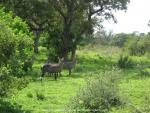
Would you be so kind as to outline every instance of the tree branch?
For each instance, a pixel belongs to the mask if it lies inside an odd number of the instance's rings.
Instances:
[[[90,16],[91,14],[91,16],[99,12],[102,12],[103,11],[103,7],[102,5],[99,9],[92,12],[91,12]]]

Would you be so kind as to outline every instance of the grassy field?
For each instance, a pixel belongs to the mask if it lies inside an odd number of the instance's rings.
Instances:
[[[75,96],[78,90],[85,85],[85,83],[86,79],[95,75],[99,73],[99,72],[112,70],[116,66],[117,60],[122,52],[119,48],[111,47],[108,48],[104,47],[90,48],[90,50],[87,46],[87,48],[78,50],[77,53],[78,62],[76,67],[71,76],[68,75],[68,71],[64,71],[63,70],[61,78],[60,76],[57,81],[54,81],[54,78],[48,76],[44,78],[43,82],[42,82],[38,79],[41,73],[40,70],[41,66],[42,66],[46,59],[46,51],[44,48],[40,48],[40,53],[36,56],[36,61],[33,67],[33,72],[29,73],[29,74],[33,79],[33,80],[25,89],[21,90],[18,94],[14,96],[10,99],[11,103],[16,103],[20,105],[21,105],[23,110],[31,111],[31,113],[65,113],[64,109],[66,105],[73,96]],[[113,108],[112,109],[111,113],[132,113],[133,108],[134,109],[143,109],[146,104],[146,100],[145,102],[146,97],[150,97],[150,78],[146,76],[142,76],[141,73],[141,67],[139,66],[133,67],[135,68],[121,70],[122,79],[121,80],[120,87],[120,91],[124,99],[127,104],[123,107]],[[133,59],[137,64],[141,65],[142,64],[146,64],[144,65],[150,64],[150,59],[143,57],[133,57]],[[149,112],[144,112],[147,113]]]

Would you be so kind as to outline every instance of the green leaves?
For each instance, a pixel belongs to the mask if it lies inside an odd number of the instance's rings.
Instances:
[[[92,78],[88,79],[86,86],[80,90],[79,91],[75,97],[71,99],[71,100],[67,107],[66,106],[66,111],[69,113],[74,113],[72,112],[76,111],[76,113],[84,113],[82,112],[89,113],[94,113],[92,112],[101,113],[108,113],[111,108],[112,107],[117,106],[121,106],[119,105],[123,104],[122,98],[121,98],[119,90],[118,83],[120,79],[120,73],[118,70],[114,69],[115,70],[100,73],[94,78]]]
[[[94,27],[99,24],[102,19],[113,19],[116,23],[116,19],[113,13],[118,10],[126,10],[128,4],[130,0],[12,0],[8,0],[3,3],[3,4],[8,10],[12,10],[15,14],[19,16],[26,21],[29,25],[31,30],[34,31],[39,32],[39,35],[35,36],[35,52],[38,52],[38,40],[40,35],[42,31],[48,31],[50,41],[56,51],[66,51],[64,53],[62,52],[61,54],[66,54],[65,56],[71,52],[75,50],[82,40],[84,40],[87,35],[91,36],[94,31]],[[20,28],[20,24],[18,23],[18,19],[13,27],[22,29],[21,32],[26,32],[24,28]],[[55,34],[62,35],[54,37],[56,36],[51,37],[54,33],[52,32],[56,32]],[[59,49],[58,45],[61,46],[62,49],[60,50]],[[14,33],[18,32],[16,28]]]
[[[15,75],[13,76],[19,75],[20,76],[23,74],[22,69],[24,62],[31,57],[32,51],[33,40],[32,35],[29,31],[28,25],[24,22],[23,22],[21,18],[17,17],[14,17],[12,13],[5,13],[3,10],[3,8],[0,8],[0,27],[1,25],[0,32],[0,67],[8,65],[10,65],[11,70],[12,69],[11,74]]]
[[[12,29],[10,29],[7,27],[3,25],[3,28],[1,28],[0,33],[0,54],[1,52],[0,57],[0,65],[4,64],[2,63],[7,63],[11,56],[15,50],[15,48],[16,44],[14,35],[11,30]],[[1,23],[0,25],[2,25]]]

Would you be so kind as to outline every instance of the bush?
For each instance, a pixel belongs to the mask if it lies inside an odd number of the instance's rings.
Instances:
[[[130,55],[135,55],[140,56],[146,54],[148,52],[150,52],[150,39],[147,37],[142,37],[144,38],[138,39],[139,38],[135,39],[129,43],[127,47],[129,51]]]
[[[25,71],[23,68],[23,66],[28,59],[30,59],[33,53],[32,48],[33,41],[32,37],[33,37],[31,33],[29,32],[29,28],[27,24],[20,18],[13,15],[11,12],[7,13],[4,12],[3,8],[0,7],[0,98],[3,97],[11,96],[12,94],[16,93],[23,88],[26,87],[29,82],[26,78],[23,77],[24,74],[25,76]],[[19,77],[21,78],[16,78]]]
[[[6,96],[11,92],[12,88],[11,85],[12,87],[12,83],[14,79],[13,77],[9,76],[10,72],[10,70],[8,68],[4,67],[0,69],[0,97],[2,97]]]
[[[119,68],[129,68],[133,67],[133,62],[131,58],[127,55],[123,56],[125,55],[120,55],[120,57],[117,64]]]
[[[0,113],[30,113],[32,112],[25,110],[27,111],[23,110],[22,111],[22,106],[17,104],[18,103],[11,103],[7,101],[4,101],[0,99]]]
[[[29,31],[28,25],[18,17],[16,17],[11,13],[5,13],[1,7],[0,9],[0,54],[0,67],[9,65],[9,66],[11,69],[11,74],[15,76],[19,76],[19,77],[24,75],[25,74],[25,70],[23,68],[24,64],[30,59],[33,54],[33,50],[32,48],[33,42],[32,35]]]
[[[121,34],[116,34],[113,38],[112,43],[111,41],[111,45],[121,47],[121,48],[125,46],[125,45],[128,41],[129,39],[130,41],[131,35],[129,34],[119,33]]]
[[[86,87],[82,88],[73,99],[72,98],[70,102],[67,106],[67,112],[74,112],[74,111],[78,113],[92,113],[90,112],[97,113],[107,113],[111,108],[112,107],[121,105],[122,103],[121,99],[119,95],[119,90],[118,85],[119,77],[117,72],[116,74],[116,70],[112,70],[114,71],[100,73],[96,78],[92,78],[87,81],[87,83]]]
[[[0,97],[5,97],[10,96],[15,93],[17,93],[17,91],[22,89],[26,87],[29,82],[27,79],[23,78],[19,78],[12,76],[10,72],[12,70],[8,67],[1,67],[0,70]]]

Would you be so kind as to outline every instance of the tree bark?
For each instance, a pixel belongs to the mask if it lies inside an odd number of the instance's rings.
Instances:
[[[64,41],[62,52],[62,57],[65,59],[63,60],[67,60],[69,52],[70,42],[69,36],[71,24],[69,23],[69,19],[66,17],[64,17],[64,25],[63,38],[63,43]]]
[[[75,46],[72,50],[71,55],[71,59],[72,61],[75,57],[76,53],[76,48]]]
[[[62,56],[64,59],[64,61],[67,61],[68,56],[68,52],[67,48],[64,47],[62,51]]]
[[[39,45],[40,32],[37,30],[35,30],[34,33],[35,37],[34,38],[34,53],[38,53],[39,51],[38,47]]]

